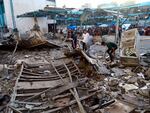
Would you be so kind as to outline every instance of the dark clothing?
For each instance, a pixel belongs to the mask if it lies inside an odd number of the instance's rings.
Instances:
[[[144,35],[144,31],[143,30],[139,30],[139,33],[141,36]]]
[[[146,36],[150,36],[150,30],[146,30],[145,33]]]
[[[76,49],[77,45],[77,34],[75,33],[73,33],[71,37],[73,40],[72,41],[72,45],[73,49]]]
[[[113,61],[115,56],[114,57],[115,51],[117,48],[118,48],[116,44],[115,43],[109,42],[108,44],[107,42],[107,46],[108,48],[107,53],[108,53],[111,61]]]
[[[87,50],[87,46],[85,42],[81,42],[83,43],[82,47],[83,45],[83,50],[86,51]]]
[[[109,56],[111,61],[115,60],[114,59],[113,52],[111,49],[108,49],[107,52]]]
[[[106,44],[109,50],[110,49],[117,49],[117,45],[114,43],[110,42]]]

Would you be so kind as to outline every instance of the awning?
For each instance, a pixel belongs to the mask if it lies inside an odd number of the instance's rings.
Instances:
[[[17,18],[26,17],[45,17],[51,15],[55,16],[56,15],[62,15],[67,13],[67,11],[63,10],[39,10],[37,11],[29,12],[19,15],[17,15]]]

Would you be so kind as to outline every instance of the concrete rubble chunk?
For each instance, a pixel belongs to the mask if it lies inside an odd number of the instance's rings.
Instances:
[[[115,68],[110,69],[114,72],[115,76],[122,76],[126,74],[122,69],[116,68]]]
[[[107,48],[104,46],[99,45],[101,44],[95,44],[91,46],[90,47],[88,51],[89,56],[96,59],[103,58]]]
[[[146,89],[139,89],[138,92],[141,96],[148,98],[150,98],[150,94],[149,91],[150,93],[150,88]]]
[[[136,85],[132,84],[124,84],[120,83],[119,86],[125,89],[126,93],[127,92],[131,90],[138,89],[138,87]]]

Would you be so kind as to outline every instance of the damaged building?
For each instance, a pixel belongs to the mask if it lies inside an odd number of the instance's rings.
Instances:
[[[24,13],[29,12],[36,11],[40,9],[44,9],[46,6],[50,6],[52,7],[56,6],[56,4],[55,0],[38,0],[38,2],[35,0],[30,1],[28,0],[21,1],[19,0],[2,0],[0,1],[1,5],[1,12],[2,12],[1,16],[1,20],[0,22],[2,26],[0,27],[4,27],[7,26],[7,27],[12,29],[17,28],[20,32],[22,34],[26,32],[30,29],[31,29],[34,24],[34,19],[32,18],[21,18],[23,19],[17,18],[17,15],[20,15]],[[38,18],[39,26],[40,24],[42,32],[48,32],[48,24],[54,23],[54,21],[50,19],[50,20],[46,17],[41,17],[43,18]]]

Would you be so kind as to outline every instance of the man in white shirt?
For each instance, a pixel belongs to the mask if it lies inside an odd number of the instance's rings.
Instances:
[[[88,40],[89,36],[89,33],[85,30],[83,33],[82,38],[84,39],[82,40],[83,46],[83,50],[86,50],[87,49],[87,45],[89,38]]]

